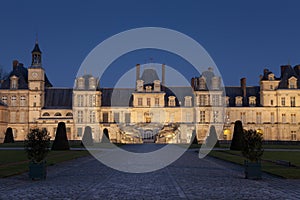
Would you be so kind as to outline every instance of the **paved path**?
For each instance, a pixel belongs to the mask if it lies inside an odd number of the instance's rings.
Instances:
[[[96,160],[91,156],[81,158],[56,165],[48,168],[48,176],[46,181],[30,181],[26,174],[3,179],[0,179],[0,199],[7,199],[11,200],[16,199],[269,199],[300,199],[300,180],[287,180],[281,179],[264,174],[263,180],[257,181],[244,179],[243,170],[240,166],[207,157],[200,160],[195,152],[189,150],[179,159],[169,166],[160,170],[154,172],[141,174],[133,174],[120,172],[107,167]],[[146,146],[140,145],[135,145],[135,147],[129,147],[142,149]],[[149,150],[149,145],[145,147]]]

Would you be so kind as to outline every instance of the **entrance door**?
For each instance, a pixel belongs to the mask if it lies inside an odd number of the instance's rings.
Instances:
[[[145,130],[142,135],[143,139],[143,142],[146,143],[153,143],[155,142],[155,138],[156,136],[152,130]]]

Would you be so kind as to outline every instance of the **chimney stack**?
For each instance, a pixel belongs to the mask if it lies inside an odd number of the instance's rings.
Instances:
[[[13,69],[16,69],[17,68],[19,64],[18,60],[13,60]]]
[[[282,65],[281,68],[281,78],[282,78],[284,71],[291,65]]]
[[[162,85],[165,85],[165,64],[162,64]]]
[[[241,86],[243,96],[243,100],[245,103],[246,99],[246,78],[241,78],[240,80]]]
[[[194,76],[191,80],[191,86],[195,91],[195,79]]]
[[[136,81],[140,79],[140,64],[136,64]]]

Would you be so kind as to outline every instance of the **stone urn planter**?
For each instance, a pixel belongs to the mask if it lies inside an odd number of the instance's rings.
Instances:
[[[245,178],[248,179],[261,179],[261,158],[263,154],[262,142],[263,140],[262,134],[254,130],[245,130],[244,133],[244,146],[242,152],[243,156],[247,159],[244,161],[245,173]]]
[[[27,135],[27,137],[25,141],[25,150],[30,161],[29,164],[29,177],[33,180],[42,180],[46,179],[47,171],[46,166],[47,168],[46,157],[49,151],[50,143],[50,138],[49,134],[45,128],[41,130],[37,128],[36,129],[32,129]]]

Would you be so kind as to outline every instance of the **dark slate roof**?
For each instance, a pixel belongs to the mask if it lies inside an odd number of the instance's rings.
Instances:
[[[46,89],[45,90],[45,103],[44,108],[49,109],[72,109],[72,97],[73,89],[71,88],[48,88]]]
[[[160,80],[155,69],[144,69],[143,73],[141,77],[141,78],[144,82],[144,84],[146,84],[153,83],[155,79],[156,80]]]
[[[300,88],[300,82],[299,67],[297,66],[294,67],[296,68],[293,68],[289,65],[285,66],[282,67],[284,67],[284,71],[283,69],[281,76],[281,79],[279,83],[278,89],[288,89],[288,79],[292,77],[293,76],[298,79],[297,82],[298,80],[297,84],[297,88]]]
[[[234,107],[235,105],[235,97],[240,96],[242,96],[244,99],[243,94],[243,92],[241,87],[236,86],[227,86],[229,87],[225,87],[226,96],[230,97],[229,98],[229,105],[230,107]],[[255,96],[256,98],[256,106],[259,106],[260,104],[260,87],[258,86],[248,86],[250,87],[246,87],[246,98],[243,106],[249,106],[248,98],[251,96]]]
[[[135,89],[131,88],[103,88],[102,90],[101,88],[102,96],[102,106],[131,106],[133,105],[132,101],[133,101],[132,93],[135,92]]]
[[[32,49],[32,53],[37,52],[42,53],[37,42],[36,41],[33,51]]]
[[[194,97],[192,88],[190,87],[168,87],[170,88],[163,87],[162,89],[166,92],[165,99],[165,105],[167,108],[168,104],[168,97],[171,96],[175,96],[176,98],[176,106],[180,106],[184,106],[185,98],[185,96],[191,96],[192,98],[192,107],[194,100],[193,102]],[[180,104],[179,102],[181,102],[181,105]]]
[[[13,68],[13,69],[6,78],[1,85],[1,89],[10,89],[10,77],[15,75],[16,76],[19,78],[18,83],[18,89],[28,89],[28,69],[22,66],[24,65],[20,63],[19,65]],[[45,87],[52,87],[52,85],[47,77],[46,73],[45,75]]]

